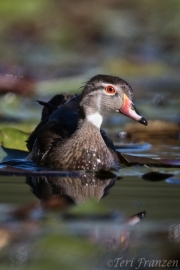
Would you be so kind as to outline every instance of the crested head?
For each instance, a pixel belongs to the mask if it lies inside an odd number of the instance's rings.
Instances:
[[[89,80],[84,87],[83,92],[82,90],[81,98],[80,107],[83,108],[86,115],[97,113],[101,115],[107,114],[107,113],[111,112],[115,112],[119,111],[119,110],[123,104],[124,94],[131,100],[132,100],[132,89],[130,85],[124,80],[118,77],[107,75],[96,75]]]
[[[93,91],[98,91],[96,90],[100,89],[103,84],[108,84],[121,87],[122,90],[132,101],[133,97],[133,92],[132,88],[129,83],[125,81],[125,80],[121,78],[116,76],[106,75],[99,74],[91,78],[91,79],[87,81],[83,91],[83,94],[87,94]]]
[[[118,112],[122,113],[137,121],[141,122],[145,125],[148,124],[146,120],[140,116],[135,107],[132,100],[133,98],[133,94],[131,86],[124,80],[120,78],[115,76],[105,75],[97,75],[88,80],[82,92],[81,96],[81,100],[79,106],[81,111],[86,119],[92,120],[93,124],[100,127],[101,121],[100,122],[101,116],[109,113]],[[99,121],[95,121],[98,116]]]

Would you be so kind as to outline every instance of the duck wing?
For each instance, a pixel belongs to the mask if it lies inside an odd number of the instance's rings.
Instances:
[[[45,125],[46,125],[48,121],[50,116],[64,104],[73,97],[71,96],[73,95],[69,95],[65,93],[66,94],[62,94],[56,95],[51,99],[47,102],[37,100],[40,105],[43,105],[43,107],[41,115],[41,120],[40,122],[35,129],[30,135],[26,143],[28,150],[31,151],[40,129]]]
[[[37,156],[37,160],[52,147],[57,140],[63,140],[70,137],[76,130],[78,125],[78,110],[80,99],[80,94],[68,100],[69,96],[57,95],[48,102],[38,102],[44,106],[42,113],[42,120],[28,138],[27,143],[27,147],[30,152],[33,151],[33,157]],[[112,141],[107,135],[104,130],[100,129],[100,132],[103,139],[108,148],[115,154],[116,150]],[[57,100],[62,104],[59,107]],[[36,140],[36,146],[34,149],[33,146]]]
[[[41,119],[41,121],[45,120],[48,117],[54,113],[57,109],[68,101],[73,98],[73,95],[69,95],[65,93],[63,94],[59,94],[54,96],[52,99],[47,102],[42,101],[38,101],[38,103],[44,106],[42,110]]]

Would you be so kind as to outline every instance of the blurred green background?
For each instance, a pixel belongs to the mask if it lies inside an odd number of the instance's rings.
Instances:
[[[77,93],[86,80],[99,73],[117,75],[128,81],[132,86],[134,90],[135,101],[138,108],[147,119],[161,119],[180,123],[180,112],[179,108],[180,98],[179,90],[180,86],[179,68],[180,64],[180,54],[179,50],[180,42],[180,18],[179,14],[180,4],[179,0],[145,0],[135,0],[131,1],[121,0],[94,0],[90,1],[56,0],[29,0],[25,2],[21,0],[15,2],[11,0],[1,0],[0,5],[0,122],[12,123],[23,122],[22,130],[29,132],[39,120],[41,107],[35,101],[36,99],[49,100],[55,93],[66,92]],[[131,120],[123,118],[120,122],[121,124]]]
[[[92,2],[79,0],[75,1],[71,0],[29,0],[25,2],[21,0],[15,2],[10,0],[1,0],[0,7],[0,34],[1,38],[0,47],[0,75],[23,77],[29,80],[38,82],[42,81],[59,80],[59,84],[61,78],[80,76],[84,79],[87,79],[93,75],[100,72],[121,76],[128,80],[135,76],[139,77],[146,76],[154,80],[162,77],[170,82],[174,80],[173,88],[179,81],[178,74],[179,76],[180,54],[179,50],[180,42],[180,18],[179,16],[180,4],[179,0],[145,0],[135,0],[131,1],[121,0],[92,0]],[[56,84],[50,87],[42,86],[42,90],[58,89]],[[66,86],[60,84],[61,89]]]
[[[15,127],[25,132],[31,132],[40,119],[40,112],[42,108],[36,101],[38,99],[48,101],[54,94],[63,92],[74,93],[80,92],[80,87],[91,77],[99,73],[115,75],[122,77],[130,83],[134,90],[135,103],[140,113],[149,120],[164,120],[167,124],[166,131],[170,129],[169,122],[180,124],[180,79],[179,75],[180,65],[180,18],[179,14],[180,4],[179,0],[145,0],[135,0],[131,1],[121,0],[94,0],[90,1],[56,0],[29,0],[25,2],[21,0],[16,2],[9,0],[1,0],[0,7],[0,129],[8,125]],[[111,124],[111,130],[116,130],[116,134],[124,130],[124,123],[133,121],[127,118],[117,116],[107,117],[105,124],[108,129]],[[27,149],[25,144],[21,145],[17,142],[13,148]],[[158,132],[151,122],[150,131]],[[148,129],[143,127],[142,132]],[[179,130],[179,124],[175,131]],[[3,133],[0,132],[0,139]]]
[[[137,138],[133,141],[151,143],[153,147],[144,155],[162,156],[174,158],[179,157],[180,152],[179,135],[180,111],[180,0],[93,0],[89,1],[79,0],[16,0],[0,0],[0,140],[6,147],[26,150],[25,140],[40,119],[41,106],[36,103],[36,99],[48,100],[56,93],[66,92],[77,93],[86,80],[99,73],[116,75],[128,81],[133,86],[136,106],[148,120],[152,120],[148,127],[141,127],[140,133],[144,133],[148,128],[149,136]],[[120,172],[124,178],[116,183],[109,195],[102,200],[107,210],[117,209],[123,212],[126,217],[143,210],[147,210],[147,220],[152,220],[156,230],[156,221],[179,219],[179,185],[171,185],[164,182],[146,182],[141,179],[141,173],[148,168],[134,167]],[[78,243],[77,232],[73,240],[71,228],[66,235],[55,239],[46,234],[45,243],[41,234],[42,249],[38,248],[40,260],[34,267],[26,266],[27,258],[22,269],[49,269],[54,262],[56,269],[91,269],[92,259],[101,260],[101,266],[93,269],[104,269],[110,253],[106,251],[106,257],[96,251],[97,245],[86,246],[89,240]],[[25,204],[31,202],[39,202],[31,192],[23,177],[10,177],[0,176],[2,211],[6,204]],[[145,238],[142,230],[142,241],[137,241],[133,248],[131,260],[137,253],[137,243],[152,256],[170,246],[168,240],[162,248],[151,242],[149,248],[149,241],[160,241],[162,246],[165,238],[159,240],[158,234],[153,237]],[[121,143],[119,132],[128,130],[124,123],[133,121],[118,115],[106,119],[105,126],[115,137],[116,143]],[[42,227],[47,226],[48,231],[62,230],[62,220],[56,219],[51,229],[48,225],[52,223],[41,223],[38,229],[42,233]],[[30,227],[30,223],[19,229],[30,234],[22,236],[29,245],[32,232],[37,240],[34,227]],[[0,259],[7,253],[8,255],[2,261],[2,269],[10,269],[8,264],[11,260],[8,248],[5,253],[3,248]],[[162,134],[152,143],[152,139],[157,132],[157,125]],[[164,121],[163,130],[159,122],[153,125],[156,119]],[[0,149],[0,161],[6,154]],[[135,227],[135,236],[139,234],[139,227]],[[28,249],[26,254],[30,257],[32,251]],[[173,172],[179,177],[179,170]],[[161,136],[168,131],[167,137]],[[7,241],[7,245],[11,246],[11,242]],[[170,127],[170,122],[176,125]],[[15,262],[15,252],[12,258]],[[167,225],[164,230],[169,230]],[[37,253],[35,248],[32,252]]]

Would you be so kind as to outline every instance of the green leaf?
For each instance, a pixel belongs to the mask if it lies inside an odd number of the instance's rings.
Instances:
[[[2,162],[2,161],[6,156],[7,155],[3,149],[2,148],[1,146],[0,149],[0,162]]]
[[[27,150],[26,143],[25,141],[28,139],[29,134],[26,133],[20,130],[14,128],[8,127],[2,127],[4,128],[0,129],[0,143],[4,146],[8,148],[23,150]]]

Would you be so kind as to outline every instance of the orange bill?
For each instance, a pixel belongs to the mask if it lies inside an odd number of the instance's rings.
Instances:
[[[132,101],[124,94],[124,101],[123,105],[120,109],[119,111],[123,114],[137,121],[146,126],[147,126],[148,123],[146,119],[140,115]]]

